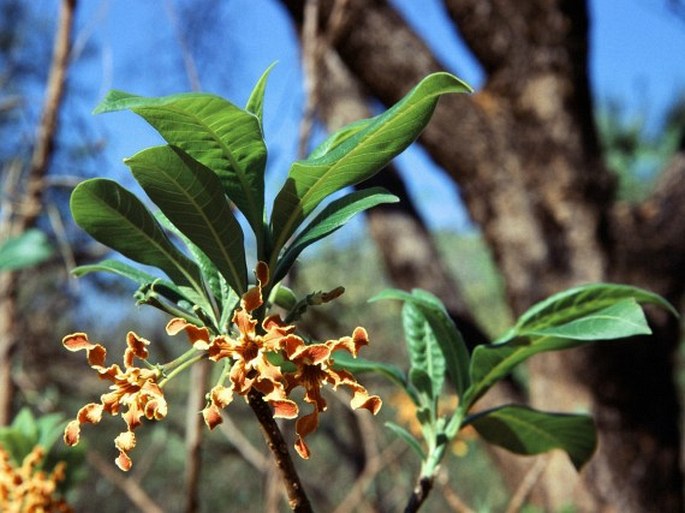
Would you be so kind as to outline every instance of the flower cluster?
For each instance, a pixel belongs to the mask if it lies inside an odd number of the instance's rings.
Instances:
[[[45,456],[43,447],[37,446],[24,458],[20,466],[14,465],[8,453],[0,446],[0,504],[2,513],[26,513],[33,512],[56,513],[69,513],[73,511],[59,495],[57,489],[58,483],[64,479],[64,463],[59,463],[49,474],[39,468]]]
[[[356,357],[360,348],[368,344],[368,333],[362,328],[356,328],[351,336],[309,345],[295,333],[296,326],[285,324],[278,315],[266,316],[260,324],[264,302],[262,291],[269,279],[268,267],[260,261],[255,271],[257,283],[244,294],[232,318],[233,328],[229,334],[214,334],[206,327],[193,324],[182,318],[174,318],[165,326],[169,335],[186,334],[193,348],[211,361],[224,363],[226,369],[208,394],[208,402],[201,414],[210,430],[222,422],[221,411],[232,402],[234,395],[246,397],[252,390],[257,391],[272,408],[274,417],[294,419],[301,413],[297,403],[290,397],[293,390],[299,387],[304,388],[304,401],[313,406],[313,411],[297,419],[295,449],[302,458],[309,458],[310,452],[304,438],[318,427],[319,414],[328,408],[320,390],[327,383],[335,389],[342,385],[352,392],[351,406],[355,409],[364,408],[376,415],[382,404],[380,397],[370,394],[348,371],[334,369],[334,352],[343,350]],[[157,368],[142,369],[133,365],[134,357],[146,362],[148,341],[129,331],[123,371],[118,365],[105,366],[106,349],[101,345],[89,342],[85,333],[75,333],[64,338],[63,345],[71,351],[86,350],[89,365],[98,372],[101,378],[112,381],[110,393],[102,395],[100,403],[90,403],[80,409],[75,420],[68,423],[64,438],[69,446],[78,443],[81,423],[99,423],[104,411],[116,416],[123,407],[126,411],[122,414],[128,428],[114,440],[120,454],[115,463],[123,470],[129,470],[132,463],[127,453],[136,445],[134,431],[143,418],[158,420],[166,416],[167,408],[160,382],[163,373]]]
[[[274,315],[265,318],[258,330],[258,321],[251,315],[263,305],[262,288],[268,281],[268,267],[263,262],[259,262],[256,269],[257,284],[244,294],[239,307],[234,313],[233,322],[237,332],[235,336],[220,335],[212,337],[206,328],[199,328],[179,318],[171,320],[167,326],[167,332],[172,335],[185,331],[193,347],[207,352],[210,359],[216,362],[228,358],[232,364],[228,378],[230,383],[227,387],[221,381],[210,391],[208,404],[203,411],[205,422],[211,430],[221,422],[220,411],[231,402],[234,394],[246,396],[252,387],[262,393],[265,401],[269,402],[274,409],[274,417],[295,418],[300,414],[297,404],[289,397],[292,390],[301,386],[305,391],[304,400],[313,406],[313,411],[297,420],[296,425],[297,440],[294,448],[303,459],[309,458],[310,452],[303,438],[317,429],[319,413],[326,410],[327,404],[321,394],[321,389],[327,382],[335,389],[342,385],[348,387],[353,393],[351,404],[353,409],[364,408],[376,415],[382,404],[381,398],[371,394],[347,371],[333,369],[335,351],[344,350],[356,357],[360,348],[368,344],[368,333],[361,327],[356,328],[352,336],[316,344],[306,344],[302,338],[295,334],[295,325],[285,325],[279,317]],[[270,356],[278,355],[291,365],[275,365]]]
[[[117,363],[105,367],[106,350],[102,345],[91,343],[85,333],[74,333],[63,338],[63,345],[70,351],[86,350],[88,362],[92,368],[98,372],[100,378],[111,381],[110,392],[102,395],[99,403],[88,403],[80,409],[76,418],[67,425],[64,435],[65,442],[72,447],[79,442],[81,424],[96,424],[100,422],[103,412],[107,412],[114,416],[124,409],[122,416],[128,428],[116,437],[114,443],[120,454],[115,460],[118,467],[125,471],[130,469],[132,465],[128,452],[134,448],[136,444],[134,429],[140,425],[143,417],[152,420],[160,420],[167,415],[167,404],[158,382],[161,372],[155,369],[139,368],[134,365],[135,358],[145,361],[148,357],[147,346],[150,342],[129,331],[126,342],[127,346],[124,355],[124,370]]]

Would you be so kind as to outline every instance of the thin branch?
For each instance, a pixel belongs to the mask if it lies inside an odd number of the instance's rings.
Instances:
[[[65,90],[76,4],[77,0],[63,0],[60,15],[59,25],[56,37],[51,67],[49,75],[42,117],[38,127],[36,140],[28,171],[26,196],[23,205],[23,216],[17,220],[18,229],[22,232],[35,224],[36,220],[42,209],[42,198],[44,190],[44,177],[47,173],[52,156],[57,133],[58,118]]]
[[[469,507],[459,495],[449,486],[447,478],[447,472],[439,472],[436,483],[440,488],[444,498],[455,513],[475,513],[475,511]]]
[[[537,459],[530,469],[526,474],[510,500],[505,513],[518,513],[523,506],[525,501],[530,494],[533,488],[538,482],[542,474],[549,464],[550,459],[549,455],[545,455],[537,458]]]
[[[191,367],[189,390],[186,414],[186,433],[185,437],[186,457],[186,471],[185,475],[186,491],[186,513],[197,513],[200,508],[200,481],[202,465],[202,456],[201,452],[204,429],[203,418],[199,413],[204,405],[205,395],[210,371],[209,360],[201,360]]]
[[[271,466],[269,460],[247,439],[233,422],[229,416],[222,412],[222,422],[218,427],[224,435],[242,458],[253,467],[261,473],[266,473]]]
[[[298,155],[302,158],[306,157],[307,148],[321,96],[320,82],[322,73],[322,63],[325,55],[339,39],[349,21],[349,0],[335,0],[333,7],[325,27],[321,33],[317,30],[321,11],[320,0],[307,0],[304,7],[304,18],[301,36],[302,55],[304,72],[305,107],[303,116],[300,126],[298,149]]]
[[[139,484],[137,479],[124,477],[120,472],[109,464],[96,452],[90,451],[87,454],[87,461],[91,465],[106,479],[123,492],[133,504],[139,508],[142,513],[164,513],[164,510],[153,501]]]
[[[166,0],[165,7],[170,20],[175,32],[176,37],[183,60],[185,70],[190,86],[193,91],[198,91],[202,89],[196,64],[180,26],[177,12],[173,0]]]
[[[51,65],[49,73],[42,116],[37,129],[36,139],[27,174],[26,190],[19,200],[20,210],[13,216],[9,216],[3,220],[7,224],[0,227],[0,232],[5,236],[19,235],[34,225],[42,209],[42,200],[45,186],[44,178],[47,173],[52,156],[57,130],[59,113],[64,95],[76,4],[76,0],[62,0]],[[16,331],[16,305],[17,273],[4,273],[0,278],[0,425],[6,425],[11,417],[13,390],[13,384],[11,378],[11,355],[19,337]]]
[[[67,276],[69,276],[69,270],[76,268],[76,261],[73,250],[68,241],[65,227],[58,208],[53,204],[48,204],[47,211],[51,226],[57,240],[58,247],[61,254]],[[73,293],[79,291],[79,284],[76,279],[72,279],[68,282]]]
[[[274,458],[276,465],[279,470],[286,489],[289,506],[294,513],[313,513],[311,506],[300,480],[282,434],[274,418],[270,406],[264,400],[262,394],[252,388],[248,394],[248,402],[259,422],[265,440]]]

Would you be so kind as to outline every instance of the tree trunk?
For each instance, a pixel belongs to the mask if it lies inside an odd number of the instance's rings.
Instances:
[[[681,235],[685,216],[680,215],[685,196],[681,182],[682,166],[668,173],[670,186],[661,186],[645,204],[631,207],[615,202],[615,176],[604,166],[595,128],[587,71],[588,20],[585,2],[572,1],[445,0],[448,12],[487,73],[487,83],[476,95],[444,97],[421,141],[434,160],[458,183],[464,201],[491,248],[505,279],[509,303],[516,314],[552,293],[583,282],[612,281],[642,285],[679,304],[682,296],[685,242]],[[598,344],[591,349],[537,356],[531,363],[531,404],[542,409],[563,410],[592,409],[601,434],[599,452],[578,479],[564,458],[553,458],[537,490],[545,508],[555,510],[572,501],[583,511],[681,511],[682,505],[678,400],[673,379],[673,357],[679,334],[678,322],[663,315],[651,316],[656,336],[618,343]],[[333,43],[342,60],[371,94],[390,106],[427,74],[443,68],[425,44],[385,0],[349,1],[349,21]],[[301,18],[300,2],[283,0],[296,20]]]

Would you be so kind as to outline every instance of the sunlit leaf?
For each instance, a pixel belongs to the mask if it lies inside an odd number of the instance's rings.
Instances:
[[[263,128],[263,111],[264,97],[267,81],[270,74],[276,63],[272,63],[264,72],[259,79],[251,93],[246,104],[245,110],[255,115]]]
[[[566,349],[594,342],[652,333],[639,303],[655,304],[675,313],[673,307],[659,296],[635,287],[619,285],[592,284],[575,288],[555,295],[535,305],[520,317],[515,326],[495,343],[477,346],[472,355],[470,370],[472,386],[467,392],[466,402],[472,403],[480,397],[493,385],[507,375],[518,365],[532,356],[542,352]]]
[[[555,449],[561,449],[566,452],[578,471],[589,460],[596,449],[596,432],[592,418],[586,415],[548,413],[517,405],[507,405],[479,413],[466,420],[464,425],[472,425],[485,440],[515,453],[525,455],[536,455]]]
[[[604,309],[621,300],[632,299],[641,304],[653,304],[663,308],[678,316],[677,311],[666,300],[654,293],[633,286],[614,284],[597,283],[575,287],[553,295],[533,306],[520,316],[514,327],[497,341],[503,342],[516,336],[522,336],[528,333],[544,332],[547,328],[565,325],[579,318],[588,316]],[[591,336],[592,329],[587,332]],[[591,326],[586,325],[582,328]]]
[[[245,216],[255,232],[261,237],[263,229],[264,205],[264,175],[267,153],[258,117],[217,96],[205,93],[187,93],[157,98],[147,98],[112,90],[93,112],[100,113],[129,109],[142,117],[156,129],[168,143],[180,147],[193,158],[218,174],[226,194]]]
[[[95,178],[80,183],[73,191],[70,202],[72,214],[77,224],[95,239],[134,261],[159,268],[164,272],[178,285],[186,285],[197,290],[202,290],[200,273],[196,265],[173,245],[153,216],[136,196],[112,180]]]
[[[275,283],[281,280],[303,250],[310,245],[333,233],[343,226],[355,215],[378,205],[398,202],[398,198],[379,187],[375,187],[351,193],[330,203],[300,232],[286,250],[278,263],[274,277]]]
[[[247,281],[243,235],[242,231],[222,190],[220,180],[212,171],[195,160],[179,148],[168,146],[159,146],[144,150],[125,161],[130,167],[134,176],[148,195],[159,207],[165,215],[181,232],[204,252],[231,286],[241,295],[245,290]]]
[[[441,95],[448,93],[469,92],[470,88],[457,78],[447,73],[435,73],[425,78],[399,102],[384,113],[367,122],[359,122],[353,129],[343,128],[344,136],[337,139],[333,138],[334,142],[317,151],[309,158],[295,162],[289,172],[287,180],[275,199],[271,222],[276,250],[280,249],[305,218],[327,197],[342,188],[362,182],[374,175],[417,138],[428,122]]]

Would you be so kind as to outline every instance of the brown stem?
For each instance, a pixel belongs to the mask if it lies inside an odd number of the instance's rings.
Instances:
[[[290,509],[296,513],[312,513],[313,511],[289,453],[287,445],[279,428],[274,418],[270,406],[263,399],[263,395],[253,388],[248,394],[248,402],[259,422],[268,447],[272,453],[286,488]]]
[[[422,476],[419,479],[405,508],[404,513],[414,513],[419,510],[419,509],[426,499],[433,486],[433,479],[431,478]]]

